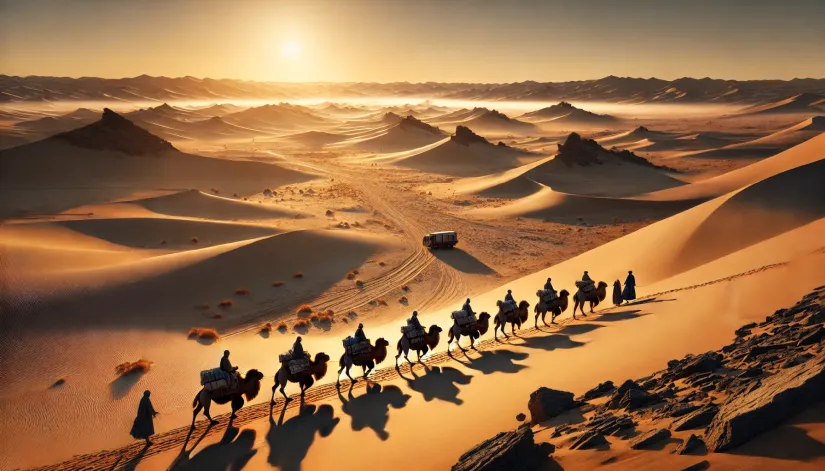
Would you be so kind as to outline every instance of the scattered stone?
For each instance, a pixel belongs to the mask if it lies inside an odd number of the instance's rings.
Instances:
[[[802,332],[800,340],[797,342],[797,346],[811,345],[812,344],[819,343],[825,336],[825,327],[818,325],[820,326],[812,327]]]
[[[673,425],[675,431],[681,431],[702,428],[710,424],[713,419],[719,412],[719,406],[712,404],[708,404],[676,421]]]
[[[694,358],[685,364],[680,370],[676,372],[676,378],[684,378],[696,373],[712,372],[721,367],[722,355],[716,352],[708,352]]]
[[[761,387],[747,394],[732,397],[723,405],[707,430],[706,441],[709,451],[722,452],[736,447],[777,425],[815,402],[820,401],[825,394],[825,355],[821,355],[803,365],[783,370],[763,381]]]
[[[691,403],[682,403],[674,406],[671,411],[669,415],[670,417],[675,418],[681,417],[697,410],[703,406]]]
[[[644,449],[649,447],[653,444],[670,438],[672,433],[667,429],[654,429],[642,434],[630,442],[630,447],[633,449]]]
[[[600,397],[613,390],[615,387],[612,381],[608,381],[601,383],[596,387],[586,392],[583,397],[587,400],[596,399],[594,398]]]
[[[528,403],[528,407],[531,417],[531,423],[537,424],[547,420],[575,407],[581,404],[573,399],[573,393],[542,387],[531,393]]]
[[[807,352],[795,356],[790,358],[784,362],[781,366],[782,369],[786,369],[802,364],[806,362],[814,356]]]
[[[529,424],[523,424],[514,431],[508,432],[502,432],[472,448],[461,456],[456,464],[451,467],[451,471],[499,471],[520,470],[529,471],[538,470],[549,454],[553,452],[555,447],[550,444],[537,445],[534,440],[534,436]]]
[[[689,438],[682,443],[674,452],[676,454],[683,455],[687,454],[704,446],[704,442],[701,437],[694,434],[691,434]]]
[[[334,217],[334,212],[332,210],[328,210],[325,212],[325,216],[328,217]]]

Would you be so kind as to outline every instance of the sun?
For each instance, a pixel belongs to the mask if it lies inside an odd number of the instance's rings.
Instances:
[[[290,40],[282,43],[281,48],[281,56],[288,58],[295,58],[299,56],[301,51],[301,46],[298,42]]]

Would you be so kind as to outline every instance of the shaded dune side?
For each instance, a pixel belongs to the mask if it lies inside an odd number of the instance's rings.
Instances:
[[[258,204],[207,194],[197,190],[190,190],[158,197],[135,200],[126,202],[132,204],[137,205],[159,214],[174,216],[200,218],[216,220],[232,220],[236,219],[251,220],[264,220],[268,219],[301,217],[305,214],[300,212],[267,204]]]

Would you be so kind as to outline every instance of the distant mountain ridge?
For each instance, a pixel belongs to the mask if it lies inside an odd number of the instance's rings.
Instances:
[[[754,104],[775,102],[803,94],[825,95],[825,79],[761,80],[740,81],[736,80],[681,78],[675,80],[649,79],[610,76],[601,79],[553,83],[529,81],[512,83],[410,83],[406,82],[384,83],[282,83],[187,77],[172,78],[143,75],[131,78],[111,79],[88,77],[76,78],[33,76],[23,77],[0,75],[0,102],[31,101],[80,101],[87,100],[108,101],[115,100],[138,101],[209,100],[213,102],[228,99],[252,99],[291,100],[303,98],[400,97],[419,97],[451,99],[503,101],[598,101],[616,103],[721,103]]]

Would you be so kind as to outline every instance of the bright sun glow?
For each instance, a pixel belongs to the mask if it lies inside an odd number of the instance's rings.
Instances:
[[[299,43],[295,41],[285,41],[281,46],[281,52],[282,56],[289,58],[293,58],[298,57],[301,51],[301,47]]]

